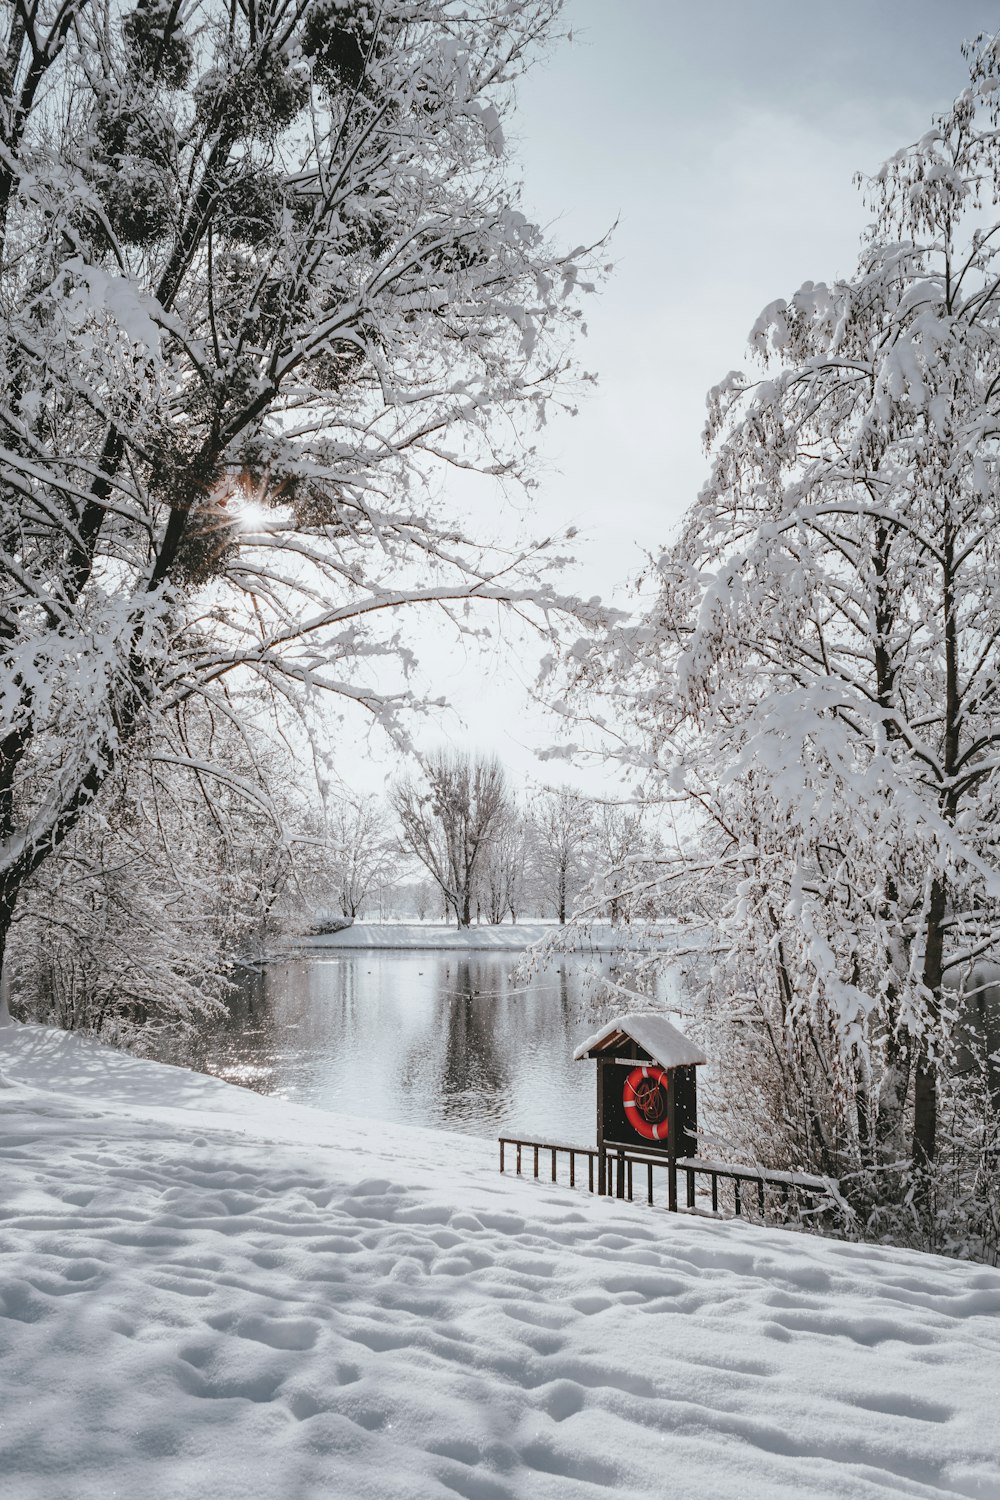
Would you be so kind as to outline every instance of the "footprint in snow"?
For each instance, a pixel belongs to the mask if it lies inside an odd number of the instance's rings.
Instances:
[[[253,1316],[239,1319],[230,1330],[239,1337],[281,1350],[305,1351],[313,1347],[317,1340],[320,1329],[319,1325],[311,1320],[299,1318],[269,1318],[262,1316]]]
[[[690,1283],[673,1278],[643,1273],[607,1276],[601,1284],[603,1290],[620,1298],[633,1294],[640,1294],[644,1299],[657,1298],[673,1298],[683,1294],[690,1290]]]
[[[63,1271],[64,1277],[70,1281],[79,1282],[93,1280],[107,1271],[107,1264],[95,1259],[82,1259],[70,1262]]]
[[[95,1196],[95,1189],[77,1188],[70,1190],[63,1190],[53,1194],[58,1200],[70,1205],[80,1207],[87,1207]]]
[[[435,1260],[431,1268],[434,1274],[442,1275],[461,1276],[493,1265],[493,1257],[485,1252],[466,1250],[457,1255],[442,1257]]]
[[[507,1484],[492,1478],[476,1470],[471,1470],[467,1469],[441,1471],[438,1476],[441,1484],[465,1500],[520,1500],[521,1492],[511,1489]]]
[[[540,1393],[539,1405],[555,1422],[562,1422],[583,1409],[587,1399],[585,1390],[576,1382],[568,1380],[555,1381]]]
[[[849,1320],[819,1314],[788,1311],[773,1319],[773,1323],[793,1333],[804,1333],[827,1337],[843,1337],[865,1347],[872,1347],[891,1341],[915,1345],[934,1344],[936,1337],[932,1331],[894,1323],[884,1318],[861,1318]]]
[[[354,1198],[392,1195],[400,1197],[406,1190],[400,1186],[395,1185],[387,1179],[372,1178],[374,1179],[365,1179],[355,1185],[347,1196]]]
[[[955,1414],[953,1409],[940,1403],[929,1401],[907,1393],[887,1393],[871,1396],[854,1396],[847,1404],[877,1413],[924,1422],[941,1423],[949,1421]]]
[[[394,1333],[384,1328],[356,1328],[347,1336],[374,1352],[380,1353],[400,1350],[411,1347],[413,1340],[406,1334]]]
[[[567,1314],[559,1311],[548,1311],[538,1308],[534,1303],[509,1302],[502,1308],[506,1316],[515,1321],[537,1328],[550,1330],[563,1328],[570,1320]]]
[[[576,1311],[586,1316],[594,1315],[614,1305],[610,1298],[597,1295],[584,1295],[570,1300],[570,1305]]]
[[[329,1409],[329,1407],[323,1404],[308,1392],[292,1392],[285,1395],[285,1402],[292,1415],[299,1421],[304,1421]]]

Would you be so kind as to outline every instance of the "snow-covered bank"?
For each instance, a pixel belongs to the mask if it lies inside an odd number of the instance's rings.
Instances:
[[[557,937],[563,951],[590,953],[637,951],[658,951],[676,946],[671,938],[647,933],[639,926],[613,927],[609,924],[596,924],[586,929],[560,928],[550,923],[479,925],[462,930],[442,924],[358,923],[335,932],[301,938],[295,946],[315,950],[366,949],[373,948],[407,950],[414,949],[456,951],[502,951],[521,952],[546,938]]]
[[[995,1413],[1000,1389],[1000,1271],[931,1257],[676,1217],[498,1175],[490,1143],[327,1115],[264,1098],[180,1069],[138,1061],[44,1028],[8,1026],[0,1032],[0,1491],[11,1500],[191,1500],[572,1500],[599,1492],[703,1500],[732,1497],[1000,1496]]]

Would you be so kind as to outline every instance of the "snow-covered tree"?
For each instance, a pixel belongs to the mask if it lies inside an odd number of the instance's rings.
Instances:
[[[491,924],[498,925],[508,917],[515,923],[521,910],[525,884],[526,836],[525,822],[518,807],[511,800],[505,813],[492,830],[484,856],[481,860],[477,891],[477,905],[484,911]]]
[[[403,777],[391,790],[391,802],[399,819],[403,849],[420,860],[438,886],[459,927],[470,927],[476,886],[493,839],[502,830],[511,808],[506,776],[496,756],[473,755],[441,749],[423,758],[421,778]]]
[[[711,474],[675,544],[652,569],[659,596],[637,631],[619,634],[597,676],[613,693],[622,675],[631,683],[632,767],[663,798],[687,809],[688,847],[657,863],[656,878],[683,880],[713,928],[721,952],[711,985],[767,1087],[748,1102],[758,1114],[756,1139],[838,1171],[911,1157],[924,1167],[936,1157],[938,1091],[953,1054],[953,1018],[960,1005],[947,983],[1000,944],[998,894],[1000,555],[1000,160],[1000,43],[982,40],[970,53],[970,86],[918,143],[894,156],[867,186],[875,218],[851,279],[804,287],[766,309],[751,334],[761,375],[731,374],[710,397],[707,440],[714,454]]]
[[[253,680],[294,703],[336,693],[383,719],[410,700],[404,689],[376,691],[370,664],[407,662],[398,613],[451,600],[545,601],[536,549],[500,553],[439,515],[430,493],[441,464],[521,478],[531,454],[520,430],[569,386],[564,348],[586,255],[557,255],[519,208],[502,129],[514,82],[557,31],[559,0],[137,0],[13,0],[0,23],[0,948],[25,884],[70,834],[143,733],[168,734],[177,708],[199,697],[232,715],[231,683]]]
[[[84,817],[23,889],[11,938],[17,980],[15,998],[18,1014],[143,1048],[161,1028],[184,1029],[212,1011],[226,995],[234,963],[259,953],[276,924],[295,923],[303,890],[309,888],[318,840],[308,831],[309,801],[291,790],[302,777],[288,755],[258,734],[251,759],[244,735],[225,721],[215,724],[195,703],[175,730],[199,768],[179,761],[169,739],[148,740],[109,775]]]
[[[421,922],[426,921],[430,915],[440,910],[442,897],[440,889],[432,879],[419,879],[408,883],[404,889],[414,916]]]
[[[652,915],[654,884],[648,877],[649,860],[655,852],[655,842],[648,831],[646,812],[642,806],[634,807],[603,803],[598,807],[594,823],[594,860],[597,870],[589,890],[590,905],[597,911],[602,909],[615,927],[621,922]]]
[[[595,849],[594,811],[592,805],[572,787],[565,786],[538,794],[531,804],[531,867],[534,888],[541,907],[552,910],[561,926],[565,922],[593,869]]]
[[[330,861],[333,892],[343,917],[353,919],[363,911],[372,892],[392,882],[398,872],[395,850],[396,846],[387,813],[375,799],[345,796],[334,804],[327,814],[324,833]]]

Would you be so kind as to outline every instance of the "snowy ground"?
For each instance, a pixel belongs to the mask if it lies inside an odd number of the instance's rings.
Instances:
[[[9,1026],[0,1033],[0,1493],[8,1500],[496,1500],[574,1500],[603,1492],[661,1500],[737,1497],[1000,1496],[1000,1271],[897,1251],[872,1249],[627,1207],[499,1175],[488,1143],[317,1114],[178,1069],[133,1060],[42,1028]]]
[[[559,935],[561,947],[574,952],[614,952],[656,949],[676,946],[669,938],[647,936],[639,926],[613,928],[610,924],[597,924],[585,929],[561,929],[553,923],[485,924],[461,930],[445,925],[388,923],[356,923],[337,932],[304,938],[300,942],[311,949],[429,949],[453,951],[506,951],[521,952],[544,938]]]

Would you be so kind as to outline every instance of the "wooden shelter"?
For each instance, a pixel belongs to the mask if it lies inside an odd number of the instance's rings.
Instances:
[[[505,1149],[516,1153],[513,1166],[520,1177],[525,1150],[537,1180],[543,1152],[551,1157],[551,1183],[557,1183],[557,1158],[568,1157],[569,1187],[576,1187],[580,1161],[586,1161],[586,1185],[590,1192],[633,1200],[635,1170],[646,1173],[646,1203],[654,1204],[654,1173],[666,1171],[667,1210],[678,1212],[678,1175],[685,1180],[686,1211],[725,1216],[719,1185],[732,1184],[732,1212],[737,1218],[749,1210],[755,1189],[758,1222],[768,1223],[769,1207],[779,1223],[800,1220],[803,1199],[809,1213],[850,1214],[835,1180],[803,1173],[726,1163],[697,1156],[697,1067],[708,1061],[701,1050],[660,1013],[646,1012],[621,1015],[575,1049],[574,1060],[593,1059],[597,1064],[597,1138],[595,1147],[560,1144],[511,1135],[499,1136],[500,1172],[506,1171]],[[696,1206],[696,1178],[708,1178],[707,1204]]]
[[[593,1059],[597,1062],[597,1149],[599,1168],[598,1193],[606,1192],[606,1153],[637,1152],[671,1162],[697,1154],[697,1104],[696,1067],[707,1062],[704,1053],[660,1013],[632,1013],[617,1018],[580,1045],[574,1053],[574,1060]],[[619,1185],[625,1180],[619,1172]]]

